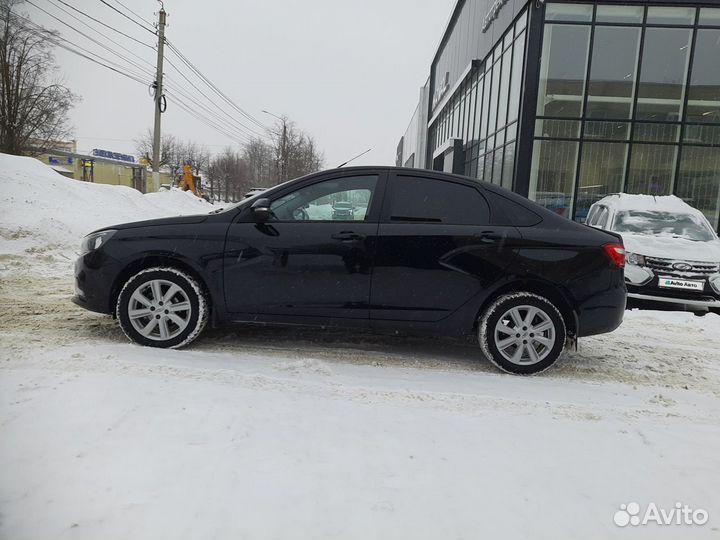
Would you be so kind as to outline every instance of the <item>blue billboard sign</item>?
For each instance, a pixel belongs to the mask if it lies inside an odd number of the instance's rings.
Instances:
[[[135,157],[130,155],[99,149],[92,149],[92,155],[95,156],[110,159],[122,161],[130,163],[135,163]]]

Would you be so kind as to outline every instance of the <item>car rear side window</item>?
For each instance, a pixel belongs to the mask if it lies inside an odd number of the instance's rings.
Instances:
[[[501,195],[486,189],[484,193],[492,209],[491,213],[492,225],[503,226],[527,227],[536,225],[542,221],[542,218],[530,210],[519,204]]]
[[[462,225],[489,225],[489,207],[487,202],[476,188],[448,181],[420,177],[406,176],[398,176],[392,182],[392,192],[389,210],[386,214],[392,222],[411,222],[438,223]]]

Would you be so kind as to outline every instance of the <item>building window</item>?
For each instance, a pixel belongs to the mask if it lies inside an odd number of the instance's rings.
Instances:
[[[584,91],[586,76],[590,33],[590,26],[560,25],[547,24],[544,32],[537,114],[541,116],[572,117],[581,117]]]
[[[546,3],[529,196],[560,214],[583,221],[591,204],[607,194],[621,191],[662,195],[674,193],[704,212],[715,228],[719,226],[720,216],[720,9],[691,7],[560,3]]]
[[[720,30],[699,29],[696,36],[693,71],[688,92],[688,106],[687,117],[688,121],[705,123],[710,122],[720,122],[720,60]],[[720,26],[720,17],[716,23]]]
[[[627,27],[597,26],[594,33],[593,51],[590,76],[588,84],[588,102],[587,116],[591,118],[631,118],[640,40],[640,28]]]
[[[571,210],[574,193],[573,186],[576,173],[579,143],[575,142],[543,140],[535,143],[533,152],[531,174],[531,187],[530,198],[563,216],[570,217]]]
[[[681,119],[685,80],[686,82],[692,30],[683,28],[646,28],[644,50],[641,66],[641,73],[638,93],[636,118],[661,121],[677,121]]]
[[[576,218],[583,222],[590,207],[593,203],[609,193],[620,192],[623,186],[628,152],[628,145],[624,143],[590,142],[584,142],[580,170],[579,185],[575,210]]]
[[[694,147],[690,146],[683,149],[678,180],[676,190],[676,194],[690,204],[702,211],[712,224],[717,224],[720,217],[720,209],[717,204],[720,199],[720,153],[717,148],[705,147]]]
[[[465,174],[512,189],[514,178],[516,153],[515,148],[525,61],[527,12],[523,11],[485,58],[471,69],[452,98],[446,98],[447,102],[431,121],[431,147],[433,152],[443,147],[450,138],[462,138],[465,152]],[[458,127],[447,133],[442,128],[449,119]]]

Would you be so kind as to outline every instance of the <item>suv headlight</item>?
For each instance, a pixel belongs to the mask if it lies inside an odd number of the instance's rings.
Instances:
[[[80,254],[81,256],[91,252],[99,248],[107,242],[116,232],[116,230],[104,230],[96,233],[92,233],[84,237],[81,243]]]
[[[709,282],[713,289],[719,294],[720,294],[720,274],[715,274],[717,275],[712,276],[709,278]]]
[[[626,263],[638,266],[645,266],[646,262],[645,256],[629,252],[626,252]]]

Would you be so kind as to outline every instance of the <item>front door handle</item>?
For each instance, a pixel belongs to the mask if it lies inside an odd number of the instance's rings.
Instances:
[[[364,235],[358,234],[351,231],[342,231],[331,235],[331,238],[336,240],[343,241],[355,241],[362,240],[366,237]]]

